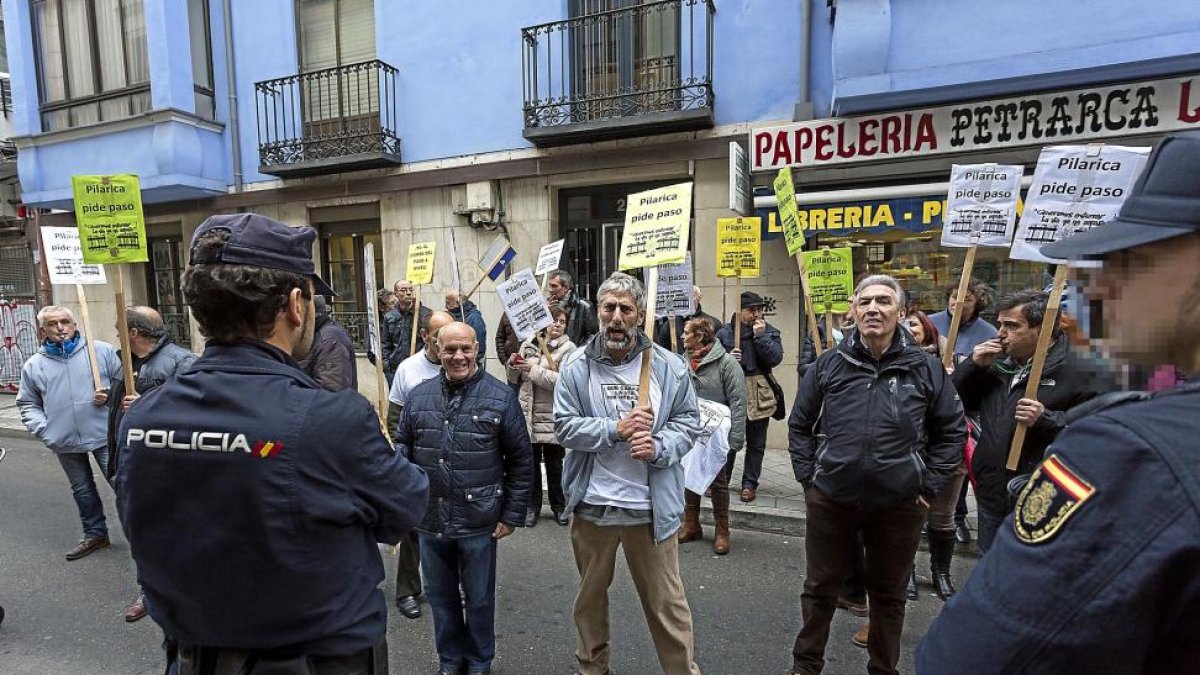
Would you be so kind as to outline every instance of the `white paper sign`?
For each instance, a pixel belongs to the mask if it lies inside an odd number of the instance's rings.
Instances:
[[[1086,231],[1112,220],[1118,212],[1145,164],[1150,148],[1116,146],[1050,146],[1042,150],[1009,256],[1013,259],[1050,263],[1063,262],[1041,255],[1040,247],[1071,235]]]
[[[496,286],[496,292],[515,332],[521,342],[530,339],[540,330],[550,325],[552,321],[548,306],[531,271],[527,267],[515,274],[509,279]]]
[[[694,276],[690,251],[688,252],[683,262],[676,264],[658,265],[659,277],[656,298],[656,317],[660,318],[672,315],[679,316],[690,316],[696,312],[692,291],[694,284]]]
[[[540,249],[534,275],[540,276],[556,269],[559,264],[565,243],[565,239],[559,240],[545,245]]]
[[[703,494],[726,463],[729,449],[728,436],[731,426],[731,412],[728,406],[705,399],[698,399],[701,420],[700,431],[691,450],[680,459],[685,471],[685,487],[697,494]]]
[[[1020,185],[1023,170],[1022,166],[987,164],[959,165],[955,164],[952,168],[948,196],[941,237],[942,247],[967,247],[972,246],[1009,247],[1016,219]]]
[[[381,354],[379,315],[375,309],[378,305],[378,301],[375,274],[375,256],[373,243],[367,243],[364,247],[364,263],[365,279],[364,288],[367,305],[370,309],[367,313],[368,323],[368,353],[377,355]]]
[[[40,230],[51,284],[106,284],[107,280],[102,265],[84,263],[81,249],[78,229],[70,227],[42,227]]]

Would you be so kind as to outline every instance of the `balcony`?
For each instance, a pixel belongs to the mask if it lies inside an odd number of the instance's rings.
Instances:
[[[257,121],[259,138],[260,173],[290,177],[394,166],[400,164],[400,142],[396,130],[396,69],[378,59],[345,66],[298,74],[255,84]]]
[[[542,147],[713,127],[713,96],[712,83],[714,6],[712,0],[661,0],[624,8],[602,11],[522,29],[525,139]]]

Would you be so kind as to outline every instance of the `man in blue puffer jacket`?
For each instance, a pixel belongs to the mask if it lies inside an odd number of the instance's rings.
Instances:
[[[415,386],[408,396],[395,439],[397,449],[425,470],[430,479],[429,507],[418,529],[426,592],[434,618],[435,640],[439,658],[439,673],[481,675],[489,672],[495,651],[494,621],[497,542],[523,524],[532,481],[532,449],[523,414],[513,390],[477,366],[478,343],[473,328],[457,321],[439,329],[437,339],[443,374]],[[460,585],[465,596],[465,609],[459,594]]]

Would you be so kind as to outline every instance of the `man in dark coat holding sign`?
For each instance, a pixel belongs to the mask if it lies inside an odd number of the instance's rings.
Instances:
[[[1115,221],[1041,248],[1048,257],[1103,261],[1100,271],[1088,270],[1090,296],[1105,303],[1107,346],[1141,367],[1173,362],[1186,372],[1190,380],[1164,392],[1101,397],[1070,413],[1067,427],[1046,450],[1046,457],[1020,492],[1012,519],[1007,521],[960,593],[946,607],[916,650],[916,672],[926,675],[979,674],[1066,675],[1104,673],[1200,673],[1200,644],[1195,640],[1200,619],[1200,447],[1200,306],[1195,301],[1200,281],[1200,132],[1174,134],[1159,143]]]

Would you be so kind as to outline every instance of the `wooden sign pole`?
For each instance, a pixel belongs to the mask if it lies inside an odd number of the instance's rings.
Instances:
[[[537,339],[541,351],[547,363],[548,368],[551,370],[557,371],[557,366],[549,349],[547,340],[544,332],[539,332]]]
[[[103,388],[92,333],[89,310],[83,284],[76,283],[75,287],[80,305],[80,312],[87,353],[89,357],[95,391]],[[118,317],[119,323],[123,317]]]
[[[962,309],[965,296],[973,270],[976,254],[978,249],[978,245],[971,245],[968,249],[955,299],[955,308],[951,320],[950,329],[947,338],[947,347],[942,357],[943,365],[947,371],[952,371],[954,367],[954,353],[962,319]]]
[[[796,259],[800,275],[803,299],[803,302],[807,316],[808,329],[815,349],[815,353],[818,357],[823,353],[824,347],[821,340],[816,318],[811,298],[811,294],[803,257],[803,251],[797,251],[796,255]]]
[[[414,302],[412,325],[410,333],[410,345],[409,356],[413,355],[416,350],[416,344],[420,321],[421,298],[420,285],[414,285],[414,293],[415,297]]]
[[[638,399],[637,403],[639,407],[649,405],[650,401],[651,371],[651,365],[653,352],[658,280],[658,268],[656,264],[646,268],[647,277],[646,292],[646,312],[644,330],[650,342],[650,347],[643,352],[639,381]]]
[[[1059,264],[1056,269],[1053,286],[1050,292],[1037,343],[1026,385],[1024,398],[1036,400],[1042,374],[1057,321],[1068,270],[1067,264]],[[1025,424],[1017,423],[1007,462],[1007,468],[1012,471],[1017,469],[1027,430]]]
[[[118,317],[117,324],[121,349],[121,357],[125,381],[125,395],[137,395],[132,365],[128,326],[125,316],[125,310],[126,306],[122,266],[118,264],[113,266],[115,273],[115,301]]]
[[[832,306],[826,305],[825,319],[826,339],[826,346],[829,350],[835,348],[836,344],[834,333],[834,323]]]
[[[676,325],[676,315],[672,312],[667,315],[670,339],[671,349],[672,352],[678,352],[678,329]]]
[[[735,320],[733,329],[734,335],[734,348],[740,350],[741,339],[740,320],[740,315],[741,307],[740,303],[741,291],[741,281],[740,266],[737,271],[735,283],[735,298],[737,319]]]
[[[460,302],[465,303],[481,285],[488,276],[489,271],[501,260],[507,251],[507,248],[499,253],[495,258],[488,262],[487,266],[482,270],[482,274],[465,296],[460,297]]]

